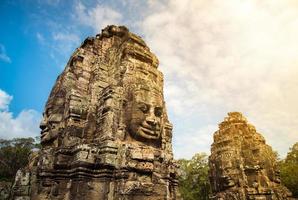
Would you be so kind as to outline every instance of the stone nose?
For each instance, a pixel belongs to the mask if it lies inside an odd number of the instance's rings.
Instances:
[[[39,126],[42,131],[46,129],[47,127],[47,125],[44,118],[43,118]]]
[[[149,114],[146,119],[147,124],[151,126],[156,126],[157,122],[157,118],[154,113],[154,110],[150,110]]]
[[[156,127],[157,121],[154,119],[150,118],[146,120],[147,124],[154,127],[155,125]]]

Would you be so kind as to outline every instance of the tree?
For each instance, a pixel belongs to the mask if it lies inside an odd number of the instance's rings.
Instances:
[[[0,139],[0,180],[7,181],[12,181],[18,169],[25,167],[28,163],[29,156],[32,150],[32,149],[36,148],[38,144],[36,144],[34,139],[32,138],[15,138],[11,140],[8,140]]]
[[[282,161],[281,162],[280,166],[281,178],[282,183],[292,192],[294,197],[298,197],[298,142],[296,143],[295,143],[288,153],[286,159]]]
[[[208,169],[209,171],[207,155],[204,153],[198,153],[193,156],[191,160],[181,159],[177,161],[180,165],[179,187],[180,193],[184,200],[208,200],[208,197],[210,193],[210,184],[208,178]]]

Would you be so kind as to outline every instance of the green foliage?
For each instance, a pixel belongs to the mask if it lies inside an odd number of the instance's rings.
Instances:
[[[181,195],[182,196],[184,200],[208,200],[208,198],[210,191],[210,186],[208,178],[208,162],[207,155],[204,153],[198,153],[193,156],[191,160],[182,159],[178,160],[178,161],[180,165],[180,169],[179,184],[179,188]]]
[[[0,139],[0,180],[7,181],[12,181],[18,169],[25,167],[28,163],[29,154],[30,154],[32,149],[37,147],[38,145],[33,138],[15,138],[11,140],[8,140]]]
[[[286,159],[280,162],[281,179],[282,183],[293,193],[294,197],[298,197],[298,141],[297,143],[293,145],[293,146],[288,153]]]

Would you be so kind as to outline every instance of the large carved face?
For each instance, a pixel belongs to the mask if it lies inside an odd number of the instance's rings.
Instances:
[[[161,135],[162,124],[163,108],[163,101],[161,95],[157,95],[152,92],[144,89],[134,92],[133,100],[127,110],[129,115],[128,119],[128,123],[127,125],[131,136],[137,139],[143,139],[156,140],[160,139]]]
[[[61,114],[57,112],[56,113],[51,109],[49,107],[43,115],[43,118],[40,124],[41,132],[41,142],[42,144],[49,143],[56,139],[59,133],[59,124],[62,120],[62,114]]]

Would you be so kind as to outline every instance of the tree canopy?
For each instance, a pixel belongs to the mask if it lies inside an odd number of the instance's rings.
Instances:
[[[281,165],[280,169],[281,173],[281,180],[284,185],[292,192],[294,197],[298,197],[298,142],[296,143],[295,143],[288,153],[286,159],[282,161],[281,160]]]
[[[208,178],[208,169],[209,171],[208,163],[208,159],[206,154],[204,153],[196,153],[190,160],[182,159],[178,160],[178,161],[180,165],[179,188],[181,195],[182,196],[184,200],[208,200],[208,198],[210,191],[210,186]]]
[[[38,146],[40,145],[36,143],[35,139],[31,138],[15,138],[11,140],[8,140],[0,139],[0,180],[9,181],[11,181],[14,177],[18,169],[25,167],[28,163],[29,156],[32,150],[32,149],[40,147]]]

